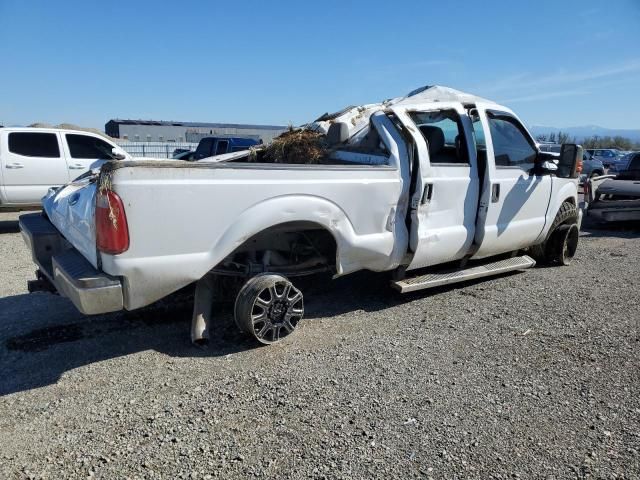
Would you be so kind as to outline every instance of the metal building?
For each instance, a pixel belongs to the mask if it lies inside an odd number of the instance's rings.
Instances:
[[[105,133],[111,137],[134,142],[198,142],[202,137],[209,136],[235,136],[253,138],[267,143],[284,131],[289,127],[283,126],[210,123],[139,120],[133,120],[111,119],[105,125]]]

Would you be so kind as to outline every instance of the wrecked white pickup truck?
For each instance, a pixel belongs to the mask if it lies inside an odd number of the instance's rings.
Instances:
[[[299,130],[288,132],[276,148],[211,157],[197,162],[108,162],[101,169],[49,194],[44,203],[44,213],[20,216],[20,227],[39,269],[37,281],[31,282],[30,290],[49,288],[71,299],[78,309],[87,314],[138,309],[196,283],[192,341],[205,342],[211,330],[212,304],[225,289],[227,279],[239,279],[241,286],[235,300],[235,318],[239,326],[262,343],[273,343],[293,332],[303,315],[303,295],[289,279],[324,271],[340,276],[362,269],[391,272],[391,285],[402,293],[532,267],[537,260],[567,265],[576,251],[581,214],[577,208],[577,182],[581,147],[565,144],[560,155],[540,152],[530,134],[511,109],[446,87],[423,87],[404,97],[327,114]],[[312,138],[306,146],[295,138]]]

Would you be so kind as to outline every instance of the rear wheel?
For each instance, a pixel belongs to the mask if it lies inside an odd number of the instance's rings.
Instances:
[[[237,325],[244,331],[248,333],[261,343],[270,344],[277,342],[293,332],[304,315],[303,295],[287,278],[276,274],[264,274],[249,279],[240,291],[236,299],[234,312]]]

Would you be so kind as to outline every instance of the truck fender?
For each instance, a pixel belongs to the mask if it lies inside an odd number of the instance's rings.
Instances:
[[[572,203],[577,207],[577,188],[574,182],[563,182],[564,184],[560,186],[559,190],[555,191],[556,183],[561,183],[557,180],[555,178],[551,196],[551,200],[547,212],[544,228],[536,240],[535,244],[542,243],[547,238],[554,220],[558,213],[562,204],[568,201]]]
[[[376,270],[387,270],[398,265],[404,253],[397,250],[393,231],[358,235],[355,231],[351,222],[345,213],[338,205],[323,198],[311,195],[303,195],[295,194],[275,197],[250,207],[244,211],[230,227],[222,234],[209,251],[209,267],[213,268],[223,259],[252,237],[263,231],[280,224],[299,221],[317,224],[331,233],[337,245],[336,260],[337,275],[341,275],[365,268]]]

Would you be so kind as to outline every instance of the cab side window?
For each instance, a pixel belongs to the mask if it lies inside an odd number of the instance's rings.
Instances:
[[[60,158],[60,151],[56,134],[52,133],[11,132],[8,137],[8,146],[11,153],[29,157]]]
[[[216,155],[227,153],[228,144],[228,140],[218,140],[216,147],[215,154]]]
[[[536,150],[529,140],[516,120],[505,116],[498,116],[489,114],[488,120],[493,146],[495,158],[495,163],[497,167],[519,167],[525,169],[532,168],[537,154]]]
[[[109,159],[113,158],[112,151],[113,147],[106,142],[98,138],[86,135],[72,134],[66,134],[66,139],[68,144],[71,157],[78,159]]]

